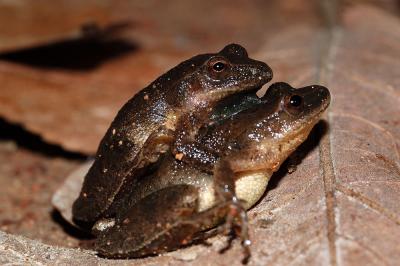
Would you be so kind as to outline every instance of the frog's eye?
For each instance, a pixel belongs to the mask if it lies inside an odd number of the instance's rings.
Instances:
[[[215,73],[220,73],[227,69],[228,65],[228,64],[223,58],[217,57],[212,59],[211,59],[208,64],[211,70]]]
[[[294,115],[299,113],[303,110],[304,100],[302,96],[294,94],[295,95],[291,95],[285,98],[284,105],[286,110],[290,113]]]
[[[300,96],[298,95],[294,95],[289,98],[289,104],[294,108],[298,108],[302,106],[303,102],[303,98]]]
[[[217,61],[217,62],[213,64],[212,69],[216,72],[220,72],[224,70],[226,65],[225,64],[225,63],[221,61]]]

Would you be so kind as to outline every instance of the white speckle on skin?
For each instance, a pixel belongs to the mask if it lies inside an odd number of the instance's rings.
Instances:
[[[201,249],[205,249],[203,247],[195,246],[193,247],[191,247],[184,250],[180,250],[173,252],[169,253],[169,256],[182,261],[186,261],[186,262],[195,260],[198,256],[200,252]]]
[[[251,241],[248,239],[246,239],[243,244],[245,246],[250,246],[251,245]]]
[[[99,221],[93,226],[94,228],[95,229],[99,231],[103,231],[107,229],[108,228],[113,227],[115,224],[115,219],[103,219]]]

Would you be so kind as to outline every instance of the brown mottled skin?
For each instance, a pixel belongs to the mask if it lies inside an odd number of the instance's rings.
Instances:
[[[239,92],[256,90],[272,78],[272,71],[266,64],[249,58],[245,49],[238,44],[230,44],[218,53],[214,54],[202,54],[183,62],[160,77],[129,100],[118,113],[99,145],[94,164],[86,175],[80,195],[73,205],[73,215],[76,223],[89,227],[100,218],[113,217],[120,206],[125,206],[124,202],[140,176],[147,166],[157,161],[160,155],[168,150],[175,139],[181,140],[178,147],[184,149],[185,145],[190,145],[199,127],[206,124],[209,119],[209,114],[217,102],[228,96]]]
[[[263,194],[270,177],[287,157],[306,139],[313,126],[317,123],[330,101],[329,91],[321,86],[310,86],[298,89],[294,89],[285,83],[274,83],[260,100],[255,94],[242,97],[244,103],[234,104],[227,108],[215,108],[215,112],[223,112],[212,116],[215,123],[211,126],[203,128],[197,136],[197,141],[207,149],[218,155],[211,174],[197,164],[177,160],[169,153],[164,155],[156,171],[145,178],[140,179],[132,192],[128,208],[119,210],[114,221],[115,225],[97,231],[96,250],[103,256],[111,258],[139,257],[153,254],[157,254],[184,246],[199,238],[204,237],[204,230],[211,228],[225,219],[225,233],[235,228],[241,239],[247,258],[250,253],[249,248],[250,242],[247,231],[247,219],[245,210],[255,204]],[[240,109],[239,113],[229,108]],[[94,228],[100,228],[101,221]],[[203,158],[206,162],[209,158]]]

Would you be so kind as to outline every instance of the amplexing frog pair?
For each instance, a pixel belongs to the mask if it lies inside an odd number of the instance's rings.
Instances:
[[[331,101],[329,91],[321,86],[312,86],[296,89],[285,83],[272,84],[263,97],[258,99],[255,92],[272,79],[272,71],[265,63],[248,58],[245,48],[232,43],[218,53],[198,55],[180,64],[156,80],[137,94],[122,107],[101,142],[93,165],[87,174],[79,197],[73,205],[73,213],[76,223],[96,235],[95,249],[103,256],[113,258],[130,258],[162,253],[191,243],[206,236],[206,231],[223,222],[225,234],[233,230],[240,237],[247,257],[250,253],[246,211],[260,199],[264,193],[269,179],[282,163],[306,138]]]

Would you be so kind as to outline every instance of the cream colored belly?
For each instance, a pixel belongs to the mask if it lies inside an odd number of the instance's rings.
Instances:
[[[237,180],[235,184],[236,192],[237,197],[241,200],[245,201],[244,208],[248,209],[252,206],[261,198],[265,191],[269,180],[270,179],[270,175],[264,172],[256,172],[250,174],[244,175]],[[212,207],[216,204],[215,200],[215,196],[213,184],[211,177],[206,185],[201,187],[199,193],[199,204],[198,211],[203,211],[208,209]]]

